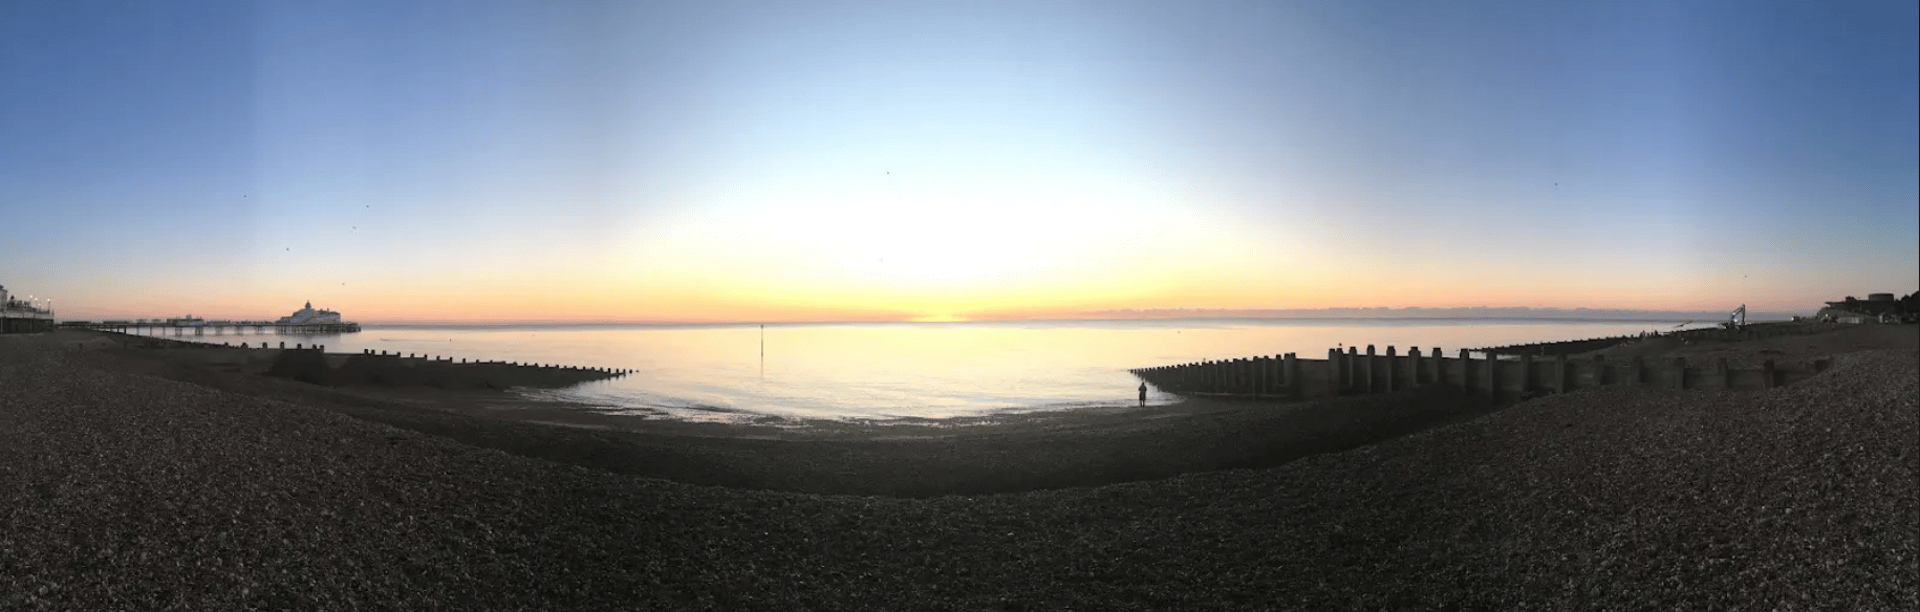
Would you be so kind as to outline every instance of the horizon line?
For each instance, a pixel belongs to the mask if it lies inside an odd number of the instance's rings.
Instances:
[[[1255,316],[1250,315],[1216,316],[1107,317],[990,318],[939,321],[899,319],[792,321],[758,320],[730,321],[638,321],[572,320],[460,321],[376,321],[359,324],[368,326],[481,327],[572,326],[591,327],[642,326],[665,327],[778,326],[899,324],[922,325],[1169,321],[1276,321],[1299,320],[1347,321],[1386,320],[1475,321],[1566,321],[1640,323],[1718,323],[1724,318],[1720,313],[1683,311],[1647,311],[1648,315],[1711,315],[1706,316],[1591,317],[1567,316]],[[1798,314],[1782,312],[1751,312],[1748,318],[1753,323],[1785,321]]]
[[[1092,310],[1029,315],[990,312],[947,318],[865,318],[818,320],[768,319],[688,320],[592,318],[566,319],[441,319],[377,318],[359,323],[363,325],[402,326],[527,326],[531,325],[638,326],[823,325],[893,323],[961,323],[1261,319],[1265,320],[1414,319],[1437,320],[1580,320],[1638,322],[1670,322],[1725,319],[1730,311],[1716,309],[1706,310],[1624,309],[1620,308],[1496,306],[1448,307],[1387,307],[1269,308],[1161,308]],[[1792,316],[1811,315],[1817,308],[1800,311],[1749,311],[1748,319],[1773,317],[1784,320]],[[94,319],[65,319],[75,322]]]

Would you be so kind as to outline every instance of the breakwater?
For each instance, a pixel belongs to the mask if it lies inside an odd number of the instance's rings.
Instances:
[[[102,332],[124,349],[163,352],[172,360],[232,372],[278,376],[326,386],[422,386],[446,389],[504,389],[512,387],[558,388],[589,381],[613,378],[632,374],[630,369],[493,361],[471,361],[421,354],[406,354],[369,351],[345,354],[325,352],[325,345],[286,342],[230,343],[213,344],[147,336]]]
[[[1684,343],[1704,341],[1744,341],[1783,336],[1825,333],[1837,329],[1841,324],[1806,321],[1752,323],[1733,329],[1722,327],[1699,328],[1656,333],[1510,345],[1472,349],[1472,352],[1505,355],[1526,355],[1543,356],[1574,355],[1631,343],[1663,339]]]
[[[1779,363],[1768,359],[1758,368],[1732,368],[1725,358],[1692,363],[1683,358],[1634,358],[1610,360],[1598,355],[1576,359],[1564,354],[1538,359],[1526,353],[1516,358],[1473,358],[1474,351],[1463,349],[1451,359],[1439,348],[1410,348],[1403,354],[1391,345],[1382,353],[1370,344],[1363,353],[1356,347],[1329,350],[1325,359],[1303,359],[1292,353],[1183,364],[1130,370],[1134,375],[1161,390],[1179,395],[1273,399],[1291,399],[1394,392],[1426,385],[1449,385],[1470,393],[1507,398],[1612,385],[1643,385],[1682,389],[1765,389],[1797,381],[1826,368],[1827,360]]]

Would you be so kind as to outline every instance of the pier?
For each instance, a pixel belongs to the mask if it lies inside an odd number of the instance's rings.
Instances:
[[[308,301],[303,308],[276,320],[218,320],[208,321],[190,315],[168,319],[106,320],[97,322],[85,321],[70,321],[59,324],[64,328],[131,333],[144,329],[160,331],[171,329],[174,335],[185,335],[186,330],[193,330],[193,335],[205,335],[208,329],[212,329],[215,335],[222,335],[230,327],[237,334],[242,334],[250,327],[257,333],[263,333],[270,327],[278,334],[305,335],[352,333],[361,331],[359,324],[342,320],[340,313],[332,310],[315,308]]]
[[[230,328],[237,334],[243,334],[250,328],[257,333],[264,333],[269,329],[280,334],[313,335],[317,334],[352,333],[361,331],[360,324],[352,322],[305,323],[286,323],[274,321],[190,321],[169,320],[139,321],[109,320],[96,322],[86,321],[65,321],[58,325],[63,328],[135,333],[139,330],[165,331],[172,330],[174,335],[183,335],[190,329],[194,335],[205,335],[209,329],[216,335],[224,334]]]

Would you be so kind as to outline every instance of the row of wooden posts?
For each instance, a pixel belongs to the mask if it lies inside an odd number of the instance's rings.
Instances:
[[[1652,364],[1637,356],[1623,363],[1612,363],[1600,356],[1576,360],[1564,355],[1538,360],[1527,354],[1515,359],[1474,359],[1468,350],[1461,349],[1457,358],[1447,358],[1438,346],[1425,352],[1415,346],[1401,356],[1392,345],[1381,355],[1370,344],[1362,355],[1356,347],[1329,350],[1326,360],[1298,358],[1294,353],[1138,369],[1131,372],[1153,386],[1169,393],[1264,398],[1299,398],[1397,391],[1416,386],[1436,384],[1458,387],[1467,392],[1500,395],[1524,395],[1619,384],[1664,386],[1674,388],[1769,388],[1808,373],[1778,366],[1769,359],[1758,369],[1735,369],[1722,357],[1707,366],[1690,366],[1683,357]],[[1817,362],[1813,370],[1823,368],[1826,362]]]
[[[479,365],[484,364],[597,372],[620,376],[631,374],[635,371],[628,369],[584,367],[549,364],[523,364],[516,362],[490,362],[472,361],[462,358],[457,363]],[[407,354],[405,358],[434,362],[455,363],[452,357],[435,358],[425,354]],[[385,356],[400,358],[401,354],[396,351],[390,354],[386,351],[376,351],[372,349],[363,349],[362,356]],[[325,345],[314,344],[310,347],[302,343],[296,343],[292,350],[311,350],[325,353]],[[191,346],[214,346],[208,343],[185,342],[162,339],[163,341]],[[269,349],[269,342],[259,342],[259,349]],[[285,342],[278,342],[278,350],[288,350]],[[229,343],[223,342],[218,346],[230,348],[236,348]],[[237,348],[247,349],[252,347],[243,342]],[[151,338],[147,336],[139,336],[143,338]]]
[[[1826,333],[1835,330],[1839,324],[1795,321],[1789,322],[1773,321],[1757,323],[1731,328],[1721,326],[1577,340],[1567,340],[1531,343],[1484,348],[1474,351],[1510,355],[1532,354],[1539,356],[1550,356],[1562,354],[1578,354],[1628,343],[1669,339],[1685,341],[1733,341],[1761,339],[1784,336]]]
[[[523,364],[516,362],[486,362],[476,361],[470,362],[465,358],[461,358],[458,364],[487,364],[520,367],[550,368],[582,371],[599,372],[616,375],[625,375],[633,373],[631,369],[598,368],[549,364]],[[455,363],[452,357],[437,358],[424,354],[416,354],[408,353],[405,359],[419,359],[431,362]],[[400,354],[396,351],[390,355],[385,351],[375,351],[371,349],[364,349],[363,354],[367,356],[384,356],[396,358],[400,358]]]

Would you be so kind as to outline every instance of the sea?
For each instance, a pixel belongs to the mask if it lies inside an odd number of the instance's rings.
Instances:
[[[759,423],[821,419],[859,421],[947,418],[1133,405],[1139,382],[1129,369],[1293,352],[1304,358],[1324,358],[1329,348],[1374,345],[1382,353],[1392,345],[1403,355],[1412,346],[1456,356],[1459,349],[1669,331],[1711,323],[1564,320],[1300,319],[1186,319],[994,322],[683,325],[366,326],[358,333],[304,336],[251,332],[177,336],[184,340],[235,344],[265,341],[324,345],[329,353],[356,353],[366,350],[444,358],[631,369],[631,375],[559,389],[515,389],[511,392],[535,399],[564,400],[594,412],[691,421]],[[1147,403],[1158,406],[1180,400],[1178,396],[1152,391]]]

